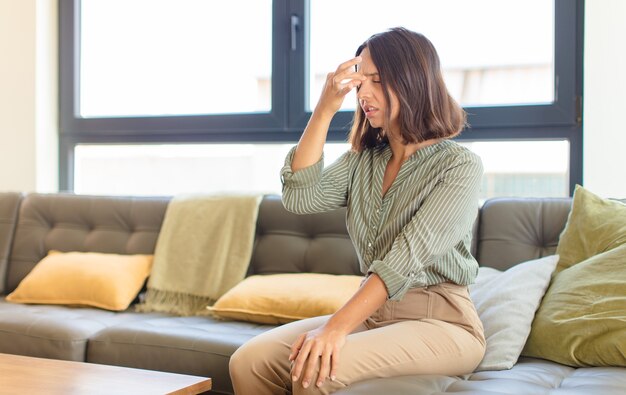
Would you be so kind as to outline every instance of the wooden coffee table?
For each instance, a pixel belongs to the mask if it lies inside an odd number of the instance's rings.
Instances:
[[[197,394],[211,389],[211,379],[202,377],[146,370],[87,363],[38,358],[0,353],[0,394],[57,394],[61,395],[92,394],[105,394],[109,395],[130,394]]]

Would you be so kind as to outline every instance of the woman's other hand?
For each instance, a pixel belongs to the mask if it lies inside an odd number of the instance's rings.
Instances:
[[[299,336],[292,346],[289,360],[293,361],[292,372],[292,379],[295,383],[302,377],[302,385],[305,389],[312,383],[315,378],[317,387],[321,386],[329,376],[333,381],[336,376],[339,363],[340,352],[346,341],[347,334],[342,331],[328,327],[328,322],[327,324]],[[317,378],[313,377],[318,360],[320,365],[319,373]]]
[[[312,383],[320,387],[329,376],[334,381],[338,372],[340,353],[346,342],[346,338],[362,322],[386,302],[388,295],[385,284],[377,273],[370,273],[351,299],[328,319],[325,324],[316,329],[300,335],[292,345],[289,360],[293,362],[291,372],[294,383],[301,379],[303,387],[307,388]],[[313,377],[318,362],[320,365],[318,377]]]
[[[366,78],[361,72],[355,71],[354,66],[358,64],[362,61],[362,57],[358,56],[350,60],[339,65],[335,72],[328,73],[319,101],[315,111],[320,111],[332,116],[340,109],[346,95],[354,88],[359,86]]]

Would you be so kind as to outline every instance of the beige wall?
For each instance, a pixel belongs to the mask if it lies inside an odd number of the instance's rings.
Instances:
[[[585,29],[584,91],[584,154],[583,185],[601,196],[626,198],[626,161],[623,159],[626,153],[626,55],[626,1],[622,0],[586,0]]]
[[[51,191],[56,189],[58,170],[56,128],[57,123],[56,112],[56,33],[56,0],[0,0],[0,109],[0,190],[36,191]],[[626,197],[626,165],[621,158],[626,152],[626,122],[622,119],[626,109],[626,53],[623,48],[626,37],[626,0],[591,0],[586,2],[584,80],[584,185],[602,196]]]
[[[0,191],[53,191],[57,189],[58,182],[57,137],[57,54],[57,27],[56,0],[0,0]]]

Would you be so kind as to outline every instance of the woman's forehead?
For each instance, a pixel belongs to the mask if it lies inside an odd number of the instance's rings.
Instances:
[[[367,47],[361,52],[362,62],[357,65],[357,71],[362,72],[365,76],[369,76],[378,75],[378,71],[372,59]]]

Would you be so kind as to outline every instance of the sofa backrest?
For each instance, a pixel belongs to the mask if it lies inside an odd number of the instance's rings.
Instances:
[[[22,198],[22,194],[11,192],[0,193],[0,295],[4,293],[6,274],[13,239],[18,216],[18,212]]]
[[[11,292],[30,271],[50,250],[69,251],[86,251],[123,254],[153,253],[169,198],[127,197],[102,197],[66,194],[29,194],[22,198],[20,194],[0,195],[0,289],[0,294]],[[360,274],[357,256],[348,235],[345,221],[346,209],[312,215],[296,215],[285,210],[278,195],[268,195],[263,198],[259,208],[255,241],[248,274],[261,274],[307,272],[338,274]],[[565,224],[571,203],[570,198],[497,198],[486,201],[480,211],[475,228],[474,252],[481,265],[494,267],[503,270],[517,263],[554,253],[560,233]],[[3,267],[3,256],[9,256],[10,234],[15,225],[18,206],[19,212],[8,263]],[[6,277],[2,276],[5,267]]]
[[[261,204],[254,252],[249,274],[264,274],[307,271],[338,274],[360,274],[357,257],[347,232],[345,220],[345,209],[314,215],[297,215],[287,212],[282,205],[279,196],[266,196]],[[491,198],[482,205],[475,223],[472,252],[482,266],[505,270],[519,263],[555,253],[559,237],[566,223],[571,205],[571,198],[506,198]]]
[[[280,197],[275,195],[269,195],[264,197],[259,209],[256,239],[250,266],[249,274],[261,274],[307,272],[338,274],[360,274],[357,256],[348,234],[346,226],[346,209],[341,209],[324,213],[309,215],[299,215],[288,212],[283,206]]]
[[[565,226],[571,206],[571,198],[493,198],[485,202],[480,211],[480,224],[477,239],[477,251],[475,255],[481,266],[488,266],[501,270],[505,270],[516,264],[555,253],[560,234]]]
[[[142,253],[147,254],[153,253],[167,206],[170,198],[124,197],[110,197],[67,194],[35,194],[26,195],[20,210],[6,277],[2,284],[4,288],[2,293],[12,292],[19,283],[50,250],[69,251],[85,251],[126,254]],[[359,268],[356,254],[348,236],[345,223],[345,209],[327,213],[302,216],[286,212],[278,195],[264,196],[259,208],[256,236],[249,274],[264,274],[306,271],[337,274],[359,274]]]
[[[66,194],[29,194],[22,200],[6,278],[6,293],[12,292],[19,283],[50,250],[112,253],[123,254],[149,254],[153,252],[169,199],[165,198],[121,197],[100,197]]]

